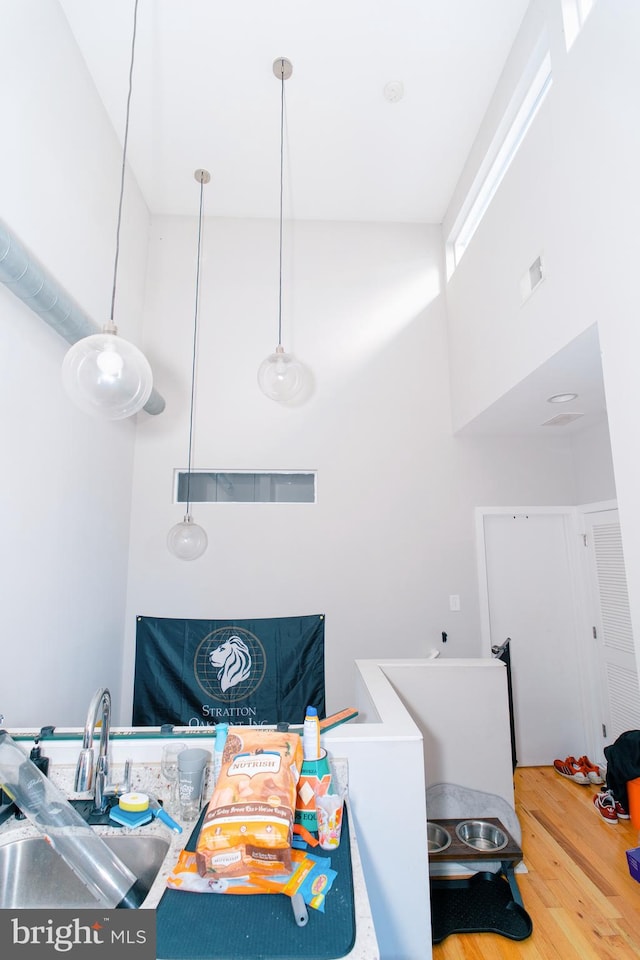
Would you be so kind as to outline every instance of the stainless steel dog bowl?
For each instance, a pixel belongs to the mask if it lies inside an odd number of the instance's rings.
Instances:
[[[481,820],[470,820],[459,823],[456,827],[456,834],[463,843],[479,851],[499,851],[508,844],[508,837],[500,828],[489,822]]]
[[[453,839],[446,829],[439,825],[428,821],[427,826],[428,852],[433,853],[438,853],[448,849]]]

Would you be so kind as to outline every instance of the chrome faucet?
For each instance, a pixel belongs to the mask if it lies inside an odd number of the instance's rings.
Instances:
[[[75,792],[84,792],[93,790],[95,808],[103,809],[109,770],[109,760],[108,756],[111,715],[111,696],[108,688],[99,688],[94,694],[90,703],[84,730],[83,743],[76,766],[74,788]],[[99,750],[94,776],[94,762],[93,739],[100,709],[102,711]]]

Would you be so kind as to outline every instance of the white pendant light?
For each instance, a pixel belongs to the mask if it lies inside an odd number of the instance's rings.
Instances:
[[[152,392],[153,382],[151,367],[143,353],[134,345],[118,336],[114,318],[125,174],[136,35],[138,0],[135,0],[129,81],[121,173],[121,179],[116,234],[116,247],[113,278],[110,319],[101,332],[79,340],[67,352],[63,362],[62,379],[65,390],[80,409],[101,419],[110,420],[124,419],[140,411],[147,402]]]
[[[210,180],[210,173],[203,169],[197,169],[194,174],[196,181],[200,183],[200,195],[198,225],[197,257],[192,361],[188,453],[188,464],[186,498],[186,512],[183,520],[172,527],[167,537],[168,550],[176,557],[183,560],[193,560],[199,558],[207,550],[208,540],[206,531],[196,523],[191,516],[190,487],[192,468],[193,427],[194,411],[196,366],[201,254],[203,207],[203,188]]]
[[[258,383],[264,394],[271,399],[278,401],[288,401],[298,395],[305,382],[305,367],[291,354],[285,352],[282,343],[282,291],[283,201],[284,137],[284,81],[292,75],[292,63],[284,58],[278,58],[273,65],[273,72],[281,83],[280,148],[280,194],[279,217],[279,289],[278,312],[278,343],[275,351],[264,360],[258,369]]]

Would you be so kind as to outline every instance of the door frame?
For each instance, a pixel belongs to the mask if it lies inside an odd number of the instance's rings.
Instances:
[[[485,516],[558,515],[563,516],[570,582],[570,598],[574,613],[574,629],[569,640],[576,663],[582,728],[584,733],[586,751],[590,757],[602,760],[600,728],[601,696],[599,681],[596,644],[584,646],[591,631],[593,605],[595,601],[592,591],[586,556],[583,548],[585,531],[584,514],[617,508],[616,500],[578,506],[560,505],[551,506],[477,507],[475,513],[481,644],[481,657],[491,657],[491,631],[485,536]],[[593,709],[593,702],[599,703],[596,716]]]

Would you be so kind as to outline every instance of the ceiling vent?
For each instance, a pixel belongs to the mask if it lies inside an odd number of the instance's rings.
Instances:
[[[543,422],[542,426],[565,426],[574,421],[582,417],[585,414],[579,413],[563,413],[555,416],[544,422]]]
[[[544,266],[542,255],[539,255],[532,263],[520,282],[520,286],[521,298],[523,303],[528,299],[541,283],[545,277]]]

